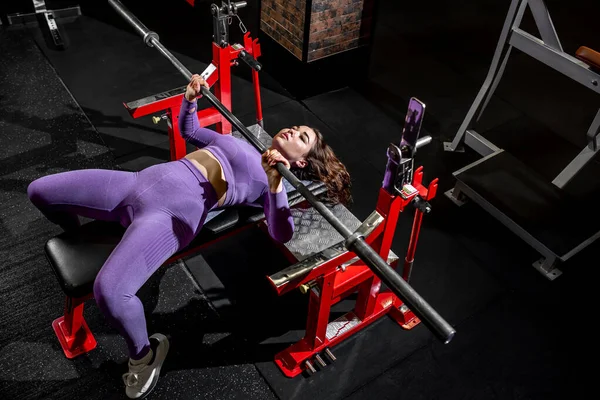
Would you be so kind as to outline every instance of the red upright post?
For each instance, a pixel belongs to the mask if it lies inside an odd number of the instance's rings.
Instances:
[[[258,71],[252,68],[252,77],[254,89],[255,102],[256,106],[256,120],[259,125],[263,128],[263,121],[262,106],[260,90],[259,78]],[[249,32],[244,35],[244,46],[247,52],[253,56],[256,60],[261,54],[261,49],[257,39],[251,40]]]
[[[231,74],[230,70],[231,66],[231,47],[222,48],[213,42],[213,63],[217,68],[218,74],[218,78],[214,86],[214,92],[216,97],[227,109],[231,111]],[[221,117],[221,121],[216,124],[216,131],[223,134],[230,134],[232,126],[230,122]]]
[[[307,323],[304,339],[307,344],[309,349],[314,349],[325,343],[325,338],[327,327],[329,320],[330,309],[332,305],[332,296],[335,277],[335,271],[324,276],[320,285],[314,287],[310,290]]]

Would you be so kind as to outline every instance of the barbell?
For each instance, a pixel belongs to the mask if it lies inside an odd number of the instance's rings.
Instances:
[[[371,247],[359,233],[353,232],[349,229],[320,201],[302,183],[283,163],[279,162],[275,165],[279,172],[345,239],[344,246],[350,251],[354,252],[387,286],[393,293],[397,295],[424,324],[444,343],[449,343],[456,333],[455,329],[446,321]],[[192,79],[192,74],[172,53],[161,44],[157,33],[149,30],[146,26],[117,0],[109,0],[109,4],[128,22],[143,39],[145,44],[156,49],[178,69],[188,82]],[[258,150],[262,155],[268,148],[242,124],[216,97],[207,87],[201,87],[202,95]]]

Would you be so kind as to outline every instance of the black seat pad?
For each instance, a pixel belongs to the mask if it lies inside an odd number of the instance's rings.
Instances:
[[[45,246],[46,256],[56,275],[61,287],[67,296],[76,298],[85,296],[91,292],[95,278],[107,258],[119,242],[125,230],[120,224],[112,222],[94,221],[82,225],[77,231],[64,232],[48,240]]]

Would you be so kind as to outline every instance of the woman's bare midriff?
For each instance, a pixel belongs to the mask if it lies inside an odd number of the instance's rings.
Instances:
[[[223,169],[220,163],[214,155],[210,151],[201,149],[190,153],[185,156],[209,181],[213,187],[217,195],[218,202],[218,206],[222,206],[226,196],[227,186],[227,182],[224,175]]]

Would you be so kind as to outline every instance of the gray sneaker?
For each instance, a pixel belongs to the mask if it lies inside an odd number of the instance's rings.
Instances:
[[[123,374],[123,380],[126,386],[126,395],[132,399],[141,399],[147,396],[154,388],[158,380],[161,368],[169,349],[169,342],[166,336],[159,333],[150,336],[150,342],[153,353],[153,357],[148,364],[133,365],[129,361],[129,372]]]

